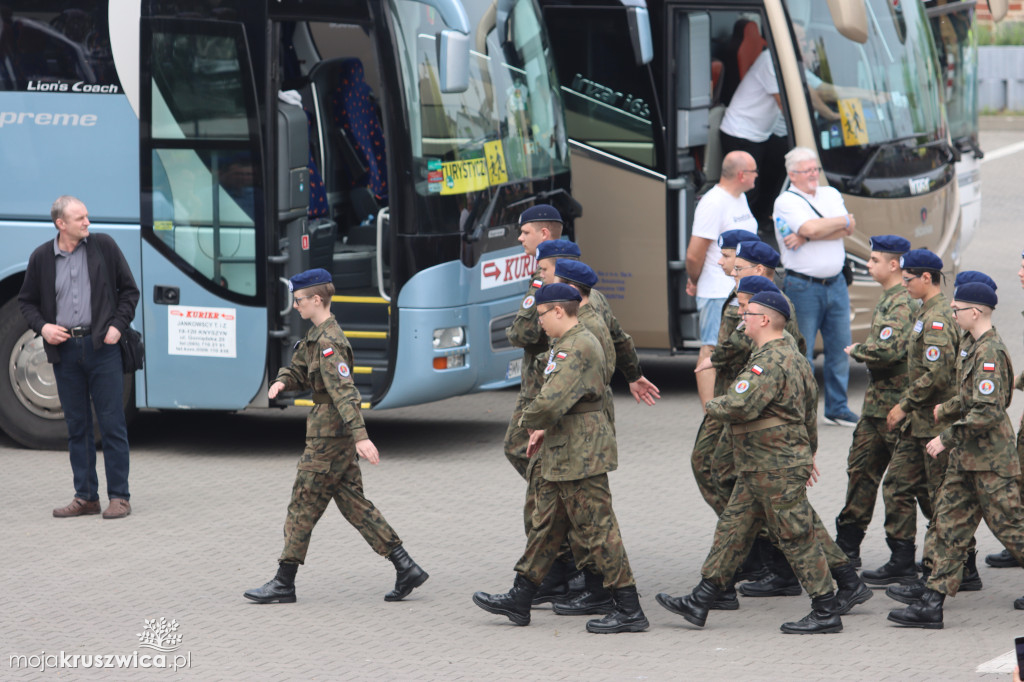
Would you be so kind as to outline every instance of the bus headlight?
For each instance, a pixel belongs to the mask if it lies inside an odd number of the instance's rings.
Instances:
[[[462,326],[437,329],[434,330],[432,344],[435,350],[447,349],[465,345],[465,331]]]

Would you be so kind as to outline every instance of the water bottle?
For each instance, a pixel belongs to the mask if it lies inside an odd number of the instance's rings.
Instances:
[[[782,239],[784,239],[792,233],[792,231],[786,222],[780,217],[775,217],[775,222],[776,228],[778,232]]]

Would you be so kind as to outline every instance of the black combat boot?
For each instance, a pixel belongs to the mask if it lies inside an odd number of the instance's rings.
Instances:
[[[924,593],[926,588],[925,585],[930,575],[931,569],[926,565],[924,565],[920,579],[904,585],[895,585],[886,587],[885,595],[899,602],[910,605],[918,601]]]
[[[756,537],[748,555],[737,571],[734,580],[736,582],[751,581],[757,581],[764,577],[770,571],[764,562],[764,557],[766,553],[765,545],[771,546],[767,540],[761,537]]]
[[[547,603],[552,603],[558,600],[564,600],[569,594],[569,582],[570,571],[575,567],[571,564],[559,559],[555,561],[539,587],[533,599],[533,605],[535,606]]]
[[[784,634],[824,634],[841,632],[843,628],[842,622],[837,607],[835,594],[830,592],[825,595],[812,598],[812,609],[810,613],[799,621],[785,623],[779,628]]]
[[[768,573],[758,581],[741,585],[738,589],[741,594],[748,597],[761,597],[794,596],[801,594],[802,590],[799,582],[783,553],[770,543],[766,542],[764,546],[764,562],[768,569]]]
[[[1024,596],[1014,599],[1014,608],[1017,610],[1024,610]]]
[[[584,590],[578,594],[565,599],[555,600],[552,607],[554,612],[559,615],[584,615],[611,614],[616,608],[612,593],[603,586],[603,576],[584,570],[585,586]]]
[[[836,607],[839,615],[846,615],[855,606],[863,603],[873,597],[873,592],[863,583],[851,563],[831,569],[831,575],[835,579],[838,589],[836,593]]]
[[[421,585],[429,578],[428,574],[424,571],[413,561],[401,544],[390,552],[387,557],[394,564],[396,571],[396,581],[394,590],[387,593],[384,598],[387,601],[400,601],[410,594],[412,590]]]
[[[837,517],[836,525],[837,533],[835,542],[850,560],[850,564],[852,568],[859,568],[863,565],[860,555],[860,546],[865,535],[865,531],[854,525],[850,524],[840,524]]]
[[[962,570],[961,583],[959,589],[960,592],[979,591],[984,587],[977,566],[977,554],[976,550],[969,551]]]
[[[273,579],[259,588],[252,589],[244,592],[244,597],[262,604],[275,603],[296,603],[296,595],[294,587],[294,580],[298,567],[297,563],[280,563],[277,573]]]
[[[709,580],[704,579],[696,586],[690,595],[683,597],[673,597],[665,593],[656,594],[656,600],[666,609],[684,617],[689,622],[700,627],[704,627],[709,610],[720,592],[720,588]]]
[[[995,568],[1003,568],[1018,567],[1019,565],[1017,561],[1009,551],[1005,549],[1001,552],[987,555],[985,559],[986,564]]]
[[[635,585],[616,589],[612,591],[616,609],[602,618],[588,621],[586,627],[588,632],[601,634],[625,632],[641,632],[648,629],[649,623],[639,603],[639,598]]]
[[[721,591],[714,601],[711,607],[712,610],[738,610],[740,606],[735,585],[734,583],[729,585]]]
[[[889,561],[878,569],[862,571],[861,577],[864,582],[870,585],[886,585],[894,583],[907,584],[914,582],[918,575],[915,560],[916,547],[912,541],[887,538],[886,542],[891,551],[891,557]]]
[[[491,594],[477,591],[472,598],[473,602],[484,610],[500,615],[505,615],[516,625],[525,626],[530,623],[531,616],[530,612],[532,600],[539,587],[521,575],[517,574],[512,588],[506,594]]]
[[[945,595],[930,589],[926,588],[919,600],[905,608],[892,610],[888,615],[888,620],[907,627],[918,627],[928,629],[943,629],[943,606]]]

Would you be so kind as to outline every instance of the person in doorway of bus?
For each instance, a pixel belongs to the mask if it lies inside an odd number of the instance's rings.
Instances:
[[[51,209],[51,217],[59,234],[38,247],[31,255],[19,297],[20,308],[30,328],[42,336],[47,360],[51,363],[67,428],[75,495],[70,504],[53,510],[53,517],[64,518],[100,513],[93,418],[94,410],[101,434],[109,505],[102,515],[106,519],[124,518],[131,513],[129,485],[129,447],[124,408],[124,378],[119,340],[133,319],[140,294],[125,257],[111,236],[91,233],[87,207],[75,197],[65,195],[57,198]]]
[[[722,254],[717,241],[724,232],[735,229],[746,230],[756,239],[757,222],[750,210],[745,192],[755,187],[758,171],[754,158],[748,152],[734,151],[723,158],[720,182],[703,195],[696,206],[689,245],[686,254],[687,295],[696,297],[699,317],[700,348],[698,362],[709,358],[717,342],[722,316],[722,308],[734,289],[734,279],[717,266]],[[713,368],[696,374],[698,393],[702,406],[714,396],[715,372]]]
[[[408,554],[400,538],[373,504],[364,495],[358,457],[363,458],[375,465],[380,461],[378,450],[368,436],[360,410],[360,394],[352,379],[353,356],[351,347],[330,309],[331,299],[335,291],[330,272],[317,268],[293,276],[289,281],[294,305],[302,318],[310,320],[313,326],[296,345],[290,366],[281,369],[267,394],[272,401],[283,391],[311,389],[314,406],[307,417],[305,449],[297,465],[297,472],[284,526],[284,546],[275,577],[260,587],[246,591],[243,596],[258,603],[291,603],[296,601],[294,582],[298,566],[304,562],[313,529],[332,499],[344,517],[363,537],[373,550],[393,562],[396,572],[395,588],[384,596],[385,601],[401,601],[430,577]]]
[[[786,154],[785,163],[791,185],[776,198],[774,206],[775,228],[783,265],[786,271],[783,289],[795,306],[801,331],[807,342],[807,357],[812,363],[815,340],[820,330],[824,348],[823,369],[825,402],[824,417],[828,424],[855,427],[860,417],[851,411],[847,404],[849,361],[844,349],[851,344],[850,311],[849,295],[843,271],[846,256],[843,239],[853,233],[856,224],[853,215],[848,212],[840,193],[832,187],[819,187],[820,163],[816,151],[797,146]]]
[[[870,332],[866,342],[850,345],[845,350],[850,357],[867,365],[870,379],[860,418],[854,432],[847,463],[848,485],[844,507],[836,518],[836,542],[858,569],[861,565],[860,546],[872,518],[879,487],[896,445],[897,434],[889,430],[886,423],[888,413],[901,397],[907,385],[907,349],[913,312],[911,299],[903,283],[903,274],[898,258],[910,250],[910,242],[904,238],[892,235],[870,237],[869,273],[883,288],[882,296],[874,310]]]

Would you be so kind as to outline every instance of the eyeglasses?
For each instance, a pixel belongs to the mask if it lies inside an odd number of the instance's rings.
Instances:
[[[542,312],[541,313],[538,309],[538,318],[540,318],[556,309],[553,305],[552,307]]]
[[[293,296],[293,300],[297,305],[300,301],[308,299],[313,298],[313,296]]]
[[[921,277],[916,275],[912,275],[910,276],[903,276],[903,280],[905,284],[907,284],[913,280]]]
[[[748,174],[755,174],[755,175],[759,173],[758,169],[754,168],[756,169],[746,170],[741,170],[740,172]]]
[[[763,317],[767,314],[762,313],[744,312],[742,314],[741,312],[741,317],[755,316],[759,316]]]
[[[974,306],[968,306],[960,308],[954,307],[951,306],[951,310],[954,315],[964,310],[969,310],[971,309],[979,311],[977,312],[982,312],[980,309]]]
[[[740,267],[734,265],[734,272],[739,272],[748,269],[752,269],[758,267],[758,266],[759,265],[755,264],[753,265]]]
[[[824,169],[820,166],[815,167],[804,170],[798,170],[790,171],[790,173],[804,175],[802,174],[820,173]]]

